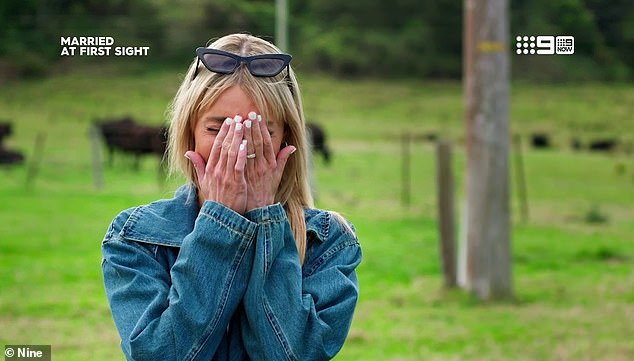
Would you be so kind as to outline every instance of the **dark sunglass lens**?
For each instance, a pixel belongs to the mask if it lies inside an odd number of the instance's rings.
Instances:
[[[203,54],[205,64],[209,69],[209,70],[220,73],[230,73],[234,71],[238,64],[237,60],[228,56],[219,54],[208,54]]]
[[[250,62],[249,67],[252,74],[258,76],[275,76],[283,70],[286,65],[285,61],[281,59],[255,59]]]

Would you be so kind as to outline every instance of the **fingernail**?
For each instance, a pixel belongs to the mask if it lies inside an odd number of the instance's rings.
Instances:
[[[298,149],[294,147],[293,148],[290,153],[291,154],[292,154]]]
[[[246,140],[242,140],[244,141],[240,144],[239,150],[242,151],[245,149],[246,145]]]
[[[185,159],[186,158],[190,160],[191,160],[191,159],[186,152],[184,155]]]
[[[236,123],[240,123],[242,121],[242,117],[240,115],[236,115],[234,118],[234,120]]]
[[[233,123],[233,119],[229,117],[228,116],[225,120],[225,122],[227,125],[231,125]]]
[[[244,122],[245,127],[247,128],[251,128],[252,124],[251,120],[248,120]]]
[[[261,115],[257,115],[257,119],[259,123],[260,121],[261,123],[262,119]]]
[[[237,122],[236,127],[235,125],[235,130],[238,131],[242,129],[242,123]]]
[[[257,116],[257,114],[256,113],[252,111],[252,113],[251,111],[248,115],[248,118],[251,120],[256,120]]]

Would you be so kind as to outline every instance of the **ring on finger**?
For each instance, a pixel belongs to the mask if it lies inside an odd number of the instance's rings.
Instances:
[[[248,159],[254,159],[256,156],[256,154],[254,153],[250,154],[249,154],[245,157]]]

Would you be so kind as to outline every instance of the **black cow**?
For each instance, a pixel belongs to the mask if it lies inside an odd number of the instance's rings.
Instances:
[[[4,164],[8,165],[21,163],[25,160],[23,154],[17,151],[6,149],[1,145],[0,146],[0,164]]]
[[[605,139],[598,139],[590,141],[588,148],[590,151],[603,152],[610,152],[616,149],[618,142],[616,139],[611,139],[607,138]]]
[[[20,152],[8,149],[5,148],[3,143],[5,138],[12,134],[12,124],[8,122],[0,122],[0,164],[8,165],[20,163],[24,162],[24,155]]]
[[[0,122],[0,144],[4,138],[12,134],[12,127],[11,123],[7,122]]]
[[[124,117],[119,119],[108,119],[95,122],[105,142],[109,152],[109,164],[113,165],[113,157],[115,149],[135,155],[135,161],[134,165],[135,169],[139,169],[139,160],[141,155],[150,154],[154,154],[163,159],[166,151],[167,137],[167,129],[164,127],[159,127],[140,124],[136,122],[130,117]]]
[[[551,146],[550,139],[549,135],[546,133],[535,133],[531,135],[531,143],[534,149],[535,148],[548,148]]]
[[[327,165],[331,160],[331,152],[329,148],[326,143],[326,136],[325,132],[322,127],[318,124],[311,122],[307,122],[306,127],[313,151],[321,153]]]

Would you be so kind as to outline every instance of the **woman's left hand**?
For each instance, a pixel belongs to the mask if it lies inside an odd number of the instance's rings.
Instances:
[[[247,200],[246,211],[270,205],[274,203],[277,190],[279,186],[286,163],[290,155],[296,151],[296,147],[289,145],[281,149],[276,156],[271,137],[267,128],[266,122],[262,120],[261,116],[252,117],[251,115],[245,122],[244,137],[247,141],[247,155],[256,155],[252,157],[247,156],[247,161],[245,174],[247,183]]]

